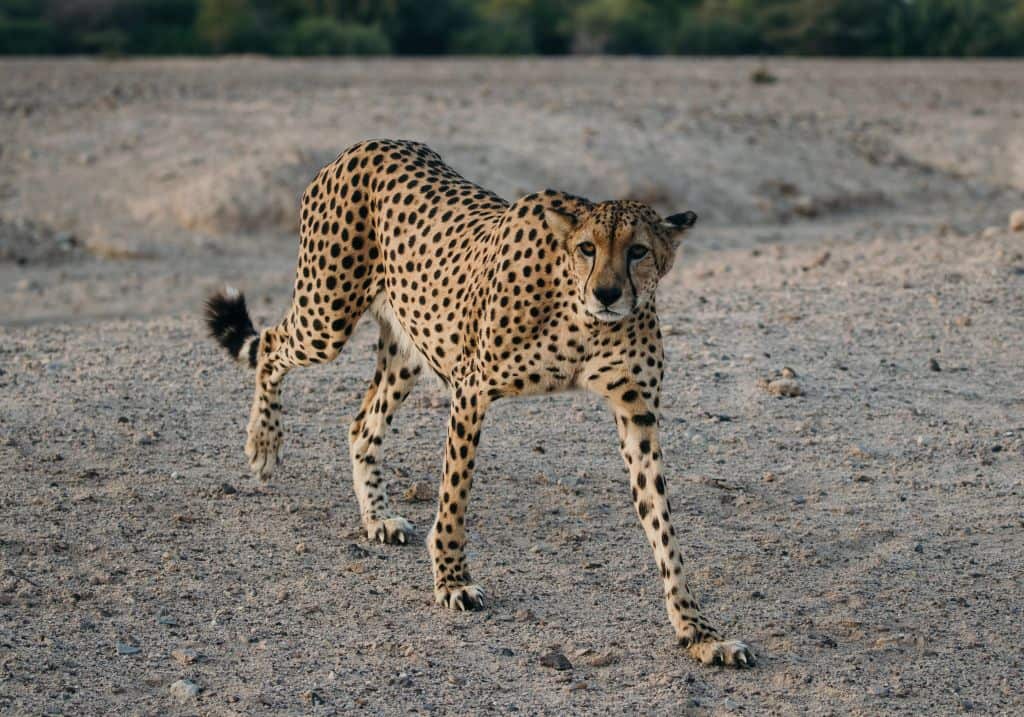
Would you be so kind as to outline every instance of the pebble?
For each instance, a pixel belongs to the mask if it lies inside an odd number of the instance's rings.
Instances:
[[[766,382],[765,388],[770,394],[783,397],[794,397],[801,396],[803,392],[799,383],[795,379],[782,378]]]
[[[315,706],[325,704],[323,699],[315,690],[307,690],[302,692],[300,696],[303,702],[306,704]]]
[[[934,357],[929,360],[929,369],[934,372],[941,372],[942,369],[939,363]]]
[[[540,659],[540,664],[546,667],[561,671],[570,670],[574,667],[565,655],[557,651],[552,651],[543,655]]]
[[[182,649],[176,649],[171,652],[171,656],[181,665],[186,666],[194,663],[199,660],[200,656],[198,652],[191,648],[184,648]]]
[[[141,652],[141,648],[139,647],[120,642],[116,642],[116,652],[121,655],[134,655]]]
[[[613,653],[609,652],[595,655],[586,660],[587,664],[592,667],[603,667],[611,665],[618,661],[618,656]]]
[[[1009,227],[1011,232],[1024,232],[1024,209],[1019,209],[1011,212],[1009,219]]]
[[[201,690],[200,686],[188,679],[181,679],[170,685],[170,692],[181,702],[185,702],[196,697]]]
[[[369,557],[370,555],[369,551],[354,543],[348,545],[347,550],[349,556],[358,559],[363,559]]]

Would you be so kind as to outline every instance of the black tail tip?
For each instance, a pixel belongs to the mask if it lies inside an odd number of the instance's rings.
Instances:
[[[248,313],[244,295],[229,287],[212,295],[206,302],[205,311],[206,322],[211,335],[216,341],[228,351],[233,358],[238,359],[247,340],[257,335]]]

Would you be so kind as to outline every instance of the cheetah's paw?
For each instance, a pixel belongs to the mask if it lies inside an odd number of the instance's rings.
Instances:
[[[250,470],[255,478],[262,480],[269,479],[274,469],[281,461],[280,449],[281,445],[281,434],[277,432],[251,433],[245,445],[245,454],[249,463]]]
[[[364,519],[364,527],[370,540],[388,544],[408,544],[415,532],[411,523],[399,516],[393,516],[382,519]]]
[[[434,592],[436,603],[447,607],[453,610],[476,610],[484,608],[484,590],[476,584],[466,585],[443,585],[436,587]]]
[[[686,648],[689,655],[705,665],[723,665],[741,668],[753,667],[756,663],[754,654],[744,642],[737,640],[707,640],[691,643],[688,638],[683,638],[679,641]]]

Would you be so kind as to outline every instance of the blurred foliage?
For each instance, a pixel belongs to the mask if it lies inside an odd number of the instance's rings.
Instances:
[[[289,31],[281,47],[284,54],[297,55],[365,55],[386,54],[390,52],[390,42],[378,27],[359,23],[338,21],[330,17],[315,16],[301,19]]]
[[[137,54],[185,54],[241,52],[306,55],[387,54],[425,55],[455,53],[490,54],[614,53],[619,54],[771,54],[873,56],[1024,56],[1024,0],[0,0],[0,54],[67,53]]]

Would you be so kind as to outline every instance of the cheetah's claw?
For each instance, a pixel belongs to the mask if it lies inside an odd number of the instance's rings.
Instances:
[[[379,520],[366,520],[364,524],[368,538],[373,541],[388,544],[408,544],[416,532],[411,523],[399,516]]]
[[[742,669],[756,666],[756,660],[754,654],[746,644],[738,640],[707,640],[691,644],[687,638],[683,638],[679,641],[687,650],[691,657],[706,665],[720,665],[731,666]]]
[[[435,589],[435,600],[437,604],[445,606],[452,610],[462,611],[484,609],[484,590],[479,586],[474,584],[464,585],[440,586]]]

